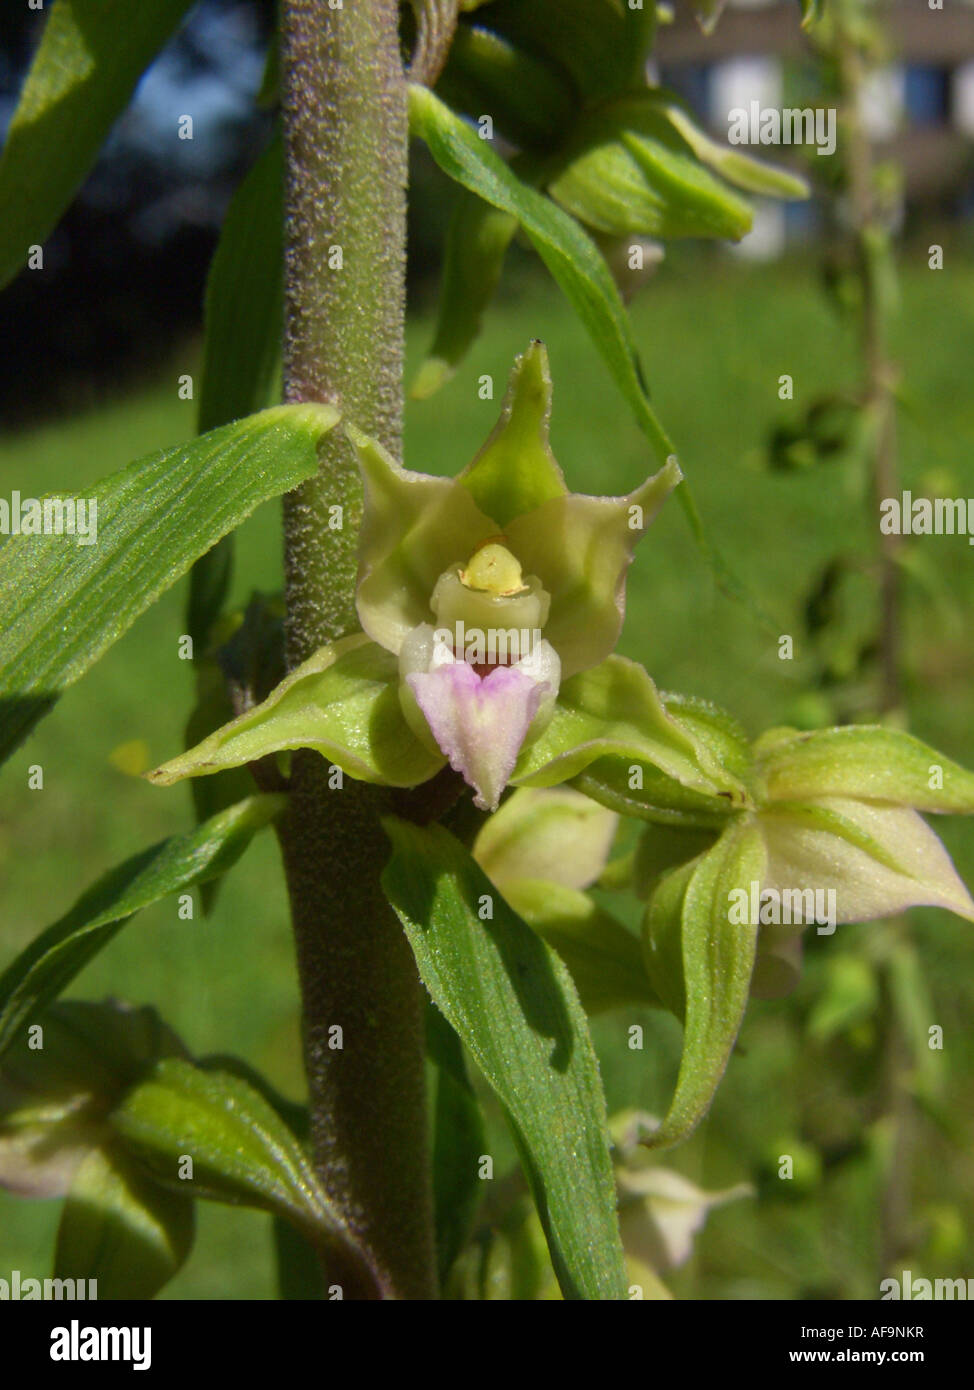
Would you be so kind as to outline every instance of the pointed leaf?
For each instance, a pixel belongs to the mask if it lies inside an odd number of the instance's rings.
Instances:
[[[426,987],[483,1072],[507,1113],[529,1178],[565,1298],[624,1299],[626,1287],[616,1217],[606,1115],[596,1059],[585,1020],[565,967],[535,933],[512,912],[459,842],[440,827],[422,828],[390,818],[385,824],[395,850],[383,877],[383,886],[406,931]],[[493,917],[485,921],[479,914],[485,900],[492,903]]]
[[[283,322],[283,160],[281,139],[277,133],[238,187],[230,202],[207,278],[205,310],[205,342],[198,426],[200,434],[267,407],[279,373]]]
[[[89,490],[89,510],[97,504],[97,536],[22,534],[10,536],[3,545],[0,578],[0,753],[8,754],[66,686],[77,680],[196,559],[248,516],[259,503],[288,490],[313,474],[317,466],[317,443],[339,418],[333,407],[310,405],[276,407],[202,436],[188,444],[140,459]]]
[[[732,924],[729,920],[730,892],[762,879],[765,862],[764,844],[752,819],[731,828],[712,849],[698,860],[685,886],[680,922],[686,998],[683,1050],[675,1092],[661,1126],[643,1142],[649,1147],[662,1147],[680,1142],[692,1132],[709,1108],[739,1031],[748,1000],[757,936],[757,926]]]
[[[216,731],[202,742],[147,775],[157,785],[167,785],[187,777],[206,776],[287,749],[313,748],[351,776],[369,782],[410,787],[429,779],[444,765],[444,757],[430,753],[412,733],[403,715],[398,693],[399,677],[396,658],[361,634],[353,634],[323,648],[288,675],[266,700]]]
[[[238,803],[187,834],[172,837],[134,856],[98,880],[65,916],[40,935],[0,976],[0,1054],[38,1011],[61,991],[136,912],[152,903],[226,871],[240,856],[255,833],[286,807],[286,797],[263,794]]]
[[[55,1254],[54,1278],[96,1281],[98,1300],[150,1300],[180,1270],[191,1250],[195,1228],[195,1209],[191,1196],[164,1190],[118,1150],[94,1150],[79,1168],[62,1211]]]
[[[8,130],[0,161],[0,288],[26,265],[29,245],[44,243],[90,170],[111,127],[128,104],[139,77],[178,26],[193,0],[105,0],[57,0],[49,15]]]
[[[674,453],[644,393],[631,328],[608,268],[594,244],[570,216],[521,180],[484,141],[429,90],[412,84],[410,88],[410,121],[412,132],[424,140],[437,163],[447,175],[504,212],[516,217],[585,325],[661,461]]]

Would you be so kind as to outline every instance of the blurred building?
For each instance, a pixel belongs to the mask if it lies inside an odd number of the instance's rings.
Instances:
[[[881,154],[888,151],[903,169],[905,206],[921,214],[967,216],[974,208],[974,5],[968,0],[943,0],[943,10],[930,9],[927,0],[887,0],[877,6],[888,28],[891,63],[874,74],[863,97],[862,116]],[[704,35],[689,6],[675,5],[672,23],[661,26],[657,47],[659,79],[683,94],[708,122],[717,138],[727,139],[729,111],[757,100],[763,109],[813,104],[815,73],[810,45],[797,20],[797,0],[730,0],[712,34]],[[744,249],[754,255],[774,255],[784,247],[789,231],[807,227],[815,212],[806,205],[767,205],[759,209],[755,228]],[[764,146],[753,153],[800,168],[803,156],[794,150]],[[803,167],[815,177],[814,160]]]

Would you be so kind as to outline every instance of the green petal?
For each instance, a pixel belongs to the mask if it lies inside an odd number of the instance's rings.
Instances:
[[[479,453],[457,479],[470,493],[480,510],[504,528],[515,518],[553,499],[564,497],[568,492],[563,475],[550,449],[549,428],[552,400],[552,386],[547,352],[543,343],[536,340],[516,360],[498,423]]]
[[[614,650],[621,631],[625,608],[625,578],[635,547],[666,498],[683,477],[674,457],[657,473],[626,497],[593,497],[576,494],[554,497],[507,525],[508,541],[526,574],[536,574],[552,599],[545,635],[561,657],[564,679],[598,664]]]
[[[204,776],[285,750],[312,748],[351,776],[369,782],[395,786],[414,786],[432,777],[446,761],[425,748],[411,731],[403,715],[398,695],[399,677],[396,658],[361,634],[354,634],[324,647],[290,674],[265,701],[219,729],[201,743],[147,775],[153,783],[164,785],[192,776]]]
[[[431,619],[430,599],[438,577],[454,563],[465,562],[481,542],[498,533],[498,523],[480,510],[469,491],[455,480],[404,470],[380,444],[350,426],[346,431],[357,455],[364,482],[365,506],[359,545],[358,615],[366,633],[388,651],[398,652],[408,632]]]
[[[489,818],[474,841],[473,856],[488,875],[501,889],[508,880],[521,878],[544,879],[572,889],[583,889],[595,881],[605,867],[618,823],[617,815],[570,788],[519,789]]]
[[[849,726],[805,732],[773,729],[755,744],[754,753],[768,799],[774,801],[826,796],[845,797],[912,807],[926,812],[974,813],[974,775],[907,733],[882,726]]]

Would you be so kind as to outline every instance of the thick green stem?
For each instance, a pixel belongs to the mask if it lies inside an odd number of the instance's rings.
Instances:
[[[409,946],[379,887],[378,875],[388,851],[377,817],[387,805],[385,793],[353,782],[332,789],[324,760],[309,751],[294,757],[291,810],[280,832],[298,954],[315,1162],[321,1181],[359,1240],[375,1274],[374,1288],[364,1285],[355,1269],[330,1269],[328,1282],[342,1284],[345,1297],[429,1298],[436,1295],[425,1099],[422,990]],[[326,0],[284,0],[282,30],[283,99],[286,158],[286,285],[285,394],[288,401],[318,400],[338,403],[345,417],[401,454],[407,152],[406,87],[399,53],[397,0],[349,0],[334,10]],[[361,490],[350,448],[338,429],[322,448],[320,473],[284,502],[288,661],[293,666],[325,642],[355,627],[354,592]]]

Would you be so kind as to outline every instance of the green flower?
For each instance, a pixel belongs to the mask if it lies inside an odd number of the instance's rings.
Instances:
[[[159,784],[214,772],[287,749],[310,746],[355,778],[396,786],[414,786],[430,778],[448,761],[474,789],[477,805],[494,810],[508,782],[546,786],[567,780],[601,759],[622,756],[638,763],[656,783],[686,785],[699,800],[743,795],[697,737],[665,709],[645,671],[612,655],[625,613],[625,577],[636,545],[681,474],[675,458],[626,497],[595,497],[570,493],[549,446],[551,383],[545,348],[535,341],[516,363],[499,421],[475,459],[454,479],[407,471],[374,441],[347,425],[362,470],[365,502],[356,600],[363,631],[326,646],[288,676],[266,700],[149,776]]]

